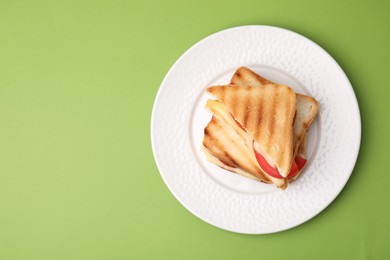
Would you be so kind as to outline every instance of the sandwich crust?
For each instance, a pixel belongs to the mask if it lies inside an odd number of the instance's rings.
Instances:
[[[265,78],[254,72],[246,67],[241,67],[236,70],[231,80],[231,85],[246,86],[251,86],[255,87],[264,85],[269,84],[273,84],[275,83]]]
[[[302,145],[306,146],[305,145],[304,139],[306,135],[307,131],[314,119],[317,113],[318,109],[318,105],[317,101],[313,98],[309,96],[301,95],[297,94],[297,108],[296,117],[294,121],[293,127],[294,131],[294,155],[299,154],[299,150]]]

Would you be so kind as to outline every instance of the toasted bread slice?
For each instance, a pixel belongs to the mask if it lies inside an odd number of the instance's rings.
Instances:
[[[242,137],[242,134],[236,132],[236,130],[228,124],[214,116],[205,128],[204,133],[203,145],[211,155],[219,159],[221,163],[232,168],[239,168],[264,182],[270,182],[263,173],[258,164],[252,150],[248,148],[248,140]]]
[[[240,86],[251,86],[255,87],[264,85],[269,84],[273,84],[275,83],[263,77],[246,67],[239,67],[235,72],[231,80],[230,84]]]
[[[297,94],[297,110],[296,115],[293,126],[294,132],[294,155],[297,155],[305,137],[308,129],[313,121],[317,113],[318,109],[318,103],[313,97]]]
[[[226,170],[266,183],[273,183],[278,187],[284,189],[287,187],[287,180],[274,178],[264,173],[258,164],[252,147],[253,138],[247,134],[247,133],[235,120],[229,111],[221,102],[214,100],[208,100],[206,107],[209,111],[213,113],[213,117],[204,130],[204,136],[202,149],[205,153],[209,161]]]
[[[293,141],[294,159],[297,154],[303,158],[306,158],[306,135],[307,131],[314,119],[318,111],[318,105],[317,101],[313,98],[305,95],[300,94],[296,94],[297,100],[296,109],[297,109],[293,125],[293,129],[294,135]],[[273,82],[265,78],[249,69],[245,67],[239,67],[236,71],[231,80],[231,84],[239,86],[245,86],[249,85],[259,87]],[[289,179],[289,182],[296,180],[301,173],[302,169],[291,179]]]
[[[257,162],[253,148],[253,139],[240,124],[236,121],[231,113],[224,104],[217,100],[208,99],[205,107],[214,115],[205,129],[205,133],[203,142],[204,150],[209,161],[225,169],[242,175],[248,177],[248,174],[260,181],[268,183],[272,182],[278,187],[284,189],[287,187],[287,182],[282,179],[275,178],[263,172]],[[234,142],[237,153],[227,147],[229,142]],[[222,144],[226,150],[220,150],[217,148]],[[234,158],[235,162],[230,159]]]
[[[293,126],[293,131],[294,135],[293,144],[294,158],[297,154],[298,150],[306,134],[307,130],[316,116],[318,109],[318,104],[316,100],[312,97],[300,94],[296,94],[296,109],[297,109],[295,118]],[[273,82],[265,78],[246,67],[241,67],[236,70],[231,80],[231,85],[244,86],[248,86],[259,87]]]
[[[224,104],[240,124],[254,140],[256,145],[260,148],[260,152],[265,157],[270,159],[273,164],[277,167],[281,176],[286,177],[289,173],[293,158],[293,124],[296,108],[296,96],[294,91],[287,86],[274,84],[267,84],[260,87],[245,86],[245,87],[230,85],[208,87],[207,92],[214,96]]]

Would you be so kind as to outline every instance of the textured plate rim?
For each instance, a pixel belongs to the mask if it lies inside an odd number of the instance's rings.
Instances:
[[[162,178],[165,184],[173,195],[180,203],[183,206],[194,215],[205,222],[221,229],[236,233],[254,235],[275,233],[291,229],[309,221],[322,212],[335,200],[342,191],[347,183],[354,169],[359,154],[361,143],[361,116],[356,95],[348,78],[341,66],[337,62],[329,53],[314,41],[300,34],[284,28],[268,25],[244,25],[229,28],[216,32],[207,36],[194,44],[179,57],[170,68],[161,83],[155,98],[151,115],[150,127],[151,143],[153,153],[156,164]],[[358,137],[357,144],[357,148],[354,152],[353,156],[353,163],[351,163],[343,181],[338,191],[333,193],[333,195],[323,207],[309,217],[291,225],[265,232],[255,232],[241,231],[224,227],[224,226],[214,222],[206,220],[201,216],[192,208],[185,203],[172,187],[161,169],[161,163],[156,155],[156,145],[154,131],[155,127],[156,107],[160,99],[163,88],[167,80],[176,68],[179,63],[193,50],[206,41],[219,34],[226,33],[230,31],[249,27],[260,27],[281,30],[299,37],[308,42],[330,59],[335,67],[340,71],[348,85],[348,90],[353,97],[353,108],[357,116],[354,120],[357,120],[358,124],[358,128],[355,130]]]

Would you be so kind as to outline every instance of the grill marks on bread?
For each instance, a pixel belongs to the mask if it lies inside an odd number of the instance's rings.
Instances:
[[[203,145],[211,155],[226,163],[240,168],[263,181],[268,183],[269,181],[262,171],[257,162],[252,150],[247,147],[247,140],[243,138],[239,132],[230,125],[214,116],[213,117],[206,127],[204,133]]]
[[[298,150],[302,143],[307,131],[314,119],[317,113],[318,109],[318,104],[316,100],[312,97],[300,94],[296,94],[296,113],[293,125],[293,145],[294,157],[298,152]],[[259,75],[246,67],[239,67],[236,71],[231,80],[231,84],[239,86],[247,86],[260,87],[267,84],[273,84],[275,83]]]
[[[280,111],[270,104],[278,104],[279,95],[276,91],[274,97],[270,98],[269,94],[264,94],[252,99],[246,92],[250,91],[247,86],[263,88],[266,84],[276,84],[271,81],[259,75],[246,67],[240,67],[236,71],[231,80],[231,85],[243,88],[233,93],[232,95],[230,86],[222,87],[218,93],[212,93],[212,91],[207,90],[221,101],[208,100],[206,107],[214,116],[205,129],[202,149],[205,153],[209,161],[222,168],[241,175],[268,183],[272,182],[279,188],[285,189],[292,178],[287,183],[287,179],[277,179],[263,173],[255,157],[252,147],[252,143],[256,136],[261,136],[271,144],[277,140],[277,136],[272,130],[283,124],[278,120],[281,120],[278,115]],[[318,109],[318,104],[314,98],[296,93],[296,109],[295,116],[292,117],[293,123],[293,139],[293,159],[297,153],[304,157],[306,145],[305,139],[306,133],[316,114]],[[288,136],[290,129],[280,130],[282,136]],[[229,108],[222,104],[232,104]],[[298,174],[292,179],[295,179],[300,175]],[[265,115],[269,114],[271,119]],[[282,125],[280,129],[285,129]],[[285,155],[280,154],[281,158]],[[279,148],[274,144],[275,148]],[[256,118],[259,120],[252,120]]]
[[[295,92],[285,85],[268,84],[261,87],[227,85],[225,86],[216,86],[208,88],[207,91],[219,99],[229,109],[236,119],[248,132],[253,138],[272,159],[281,170],[281,175],[287,175],[291,166],[293,151],[293,132],[292,125],[295,113],[296,105],[296,99]]]

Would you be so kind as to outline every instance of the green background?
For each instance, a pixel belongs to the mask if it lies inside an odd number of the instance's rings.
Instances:
[[[390,259],[390,201],[388,165],[390,120],[388,114],[389,107],[390,31],[390,1],[210,1],[4,1],[0,0],[0,259],[313,259]],[[199,40],[222,29],[248,24],[265,24],[287,28],[310,38],[329,52],[342,66],[352,83],[360,105],[362,120],[362,143],[357,165],[345,189],[328,208],[309,222],[287,231],[268,235],[244,235],[224,231],[205,223],[186,210],[170,193],[160,176],[154,161],[150,141],[150,117],[155,96],[166,73],[180,55]]]

